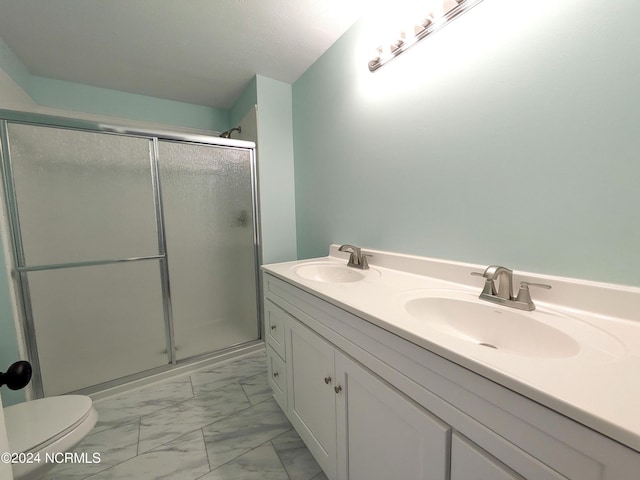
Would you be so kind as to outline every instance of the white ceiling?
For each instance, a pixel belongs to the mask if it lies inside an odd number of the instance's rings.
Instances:
[[[292,84],[318,58],[364,13],[363,8],[372,3],[365,0],[0,0],[0,36],[32,74],[161,98],[226,109],[230,107],[256,74]]]

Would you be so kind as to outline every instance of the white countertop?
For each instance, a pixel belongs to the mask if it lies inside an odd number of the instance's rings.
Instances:
[[[302,264],[323,263],[346,265],[347,255],[337,252],[337,246],[332,245],[329,257],[268,265],[263,267],[265,271],[405,339],[548,407],[640,452],[640,288],[621,286],[519,272],[514,272],[514,285],[523,280],[551,284],[551,291],[531,290],[538,311],[552,311],[559,314],[553,327],[571,335],[572,324],[579,322],[596,333],[596,342],[581,345],[576,355],[560,358],[534,357],[486,348],[443,332],[411,316],[404,308],[403,299],[440,289],[470,295],[479,295],[485,279],[470,276],[471,271],[482,271],[486,267],[362,249],[373,254],[369,261],[371,268],[361,281],[349,283],[330,283],[306,279],[294,273],[294,268]]]

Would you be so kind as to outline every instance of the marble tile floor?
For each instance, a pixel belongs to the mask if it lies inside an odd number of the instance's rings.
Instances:
[[[267,381],[266,354],[260,351],[157,383],[94,402],[99,418],[96,427],[74,450],[79,458],[92,458],[94,453],[100,454],[100,463],[72,463],[59,465],[47,474],[46,480],[118,480],[122,479],[141,480],[169,479],[186,480],[327,480],[325,476],[285,416],[274,401]]]

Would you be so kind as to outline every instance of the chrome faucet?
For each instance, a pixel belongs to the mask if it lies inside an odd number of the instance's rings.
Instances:
[[[479,298],[484,300],[503,305],[523,310],[531,311],[535,309],[535,305],[530,297],[529,286],[550,289],[550,285],[522,281],[517,295],[514,298],[512,287],[513,281],[512,270],[495,264],[486,268],[484,273],[476,272],[472,272],[471,275],[480,276],[485,278],[485,284]],[[496,282],[498,282],[498,286],[496,288]]]
[[[494,265],[487,267],[483,275],[486,279],[485,286],[485,291],[490,284],[491,288],[491,295],[502,299],[509,300],[513,300],[512,289],[512,285],[513,281],[512,276],[512,270],[501,266]],[[497,288],[496,286],[496,282],[498,282]]]
[[[339,247],[339,251],[344,252],[350,253],[350,255],[347,266],[364,270],[369,269],[367,258],[372,255],[362,254],[361,248],[346,244]]]

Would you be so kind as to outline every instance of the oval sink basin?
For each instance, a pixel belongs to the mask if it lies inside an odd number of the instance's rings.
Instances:
[[[361,281],[376,271],[371,269],[365,270],[359,270],[355,268],[337,264],[329,263],[311,263],[297,266],[294,269],[295,274],[305,279],[328,283],[349,283]]]
[[[467,292],[424,292],[404,301],[404,308],[413,318],[426,322],[429,326],[441,332],[490,350],[531,357],[550,358],[563,358],[575,356],[587,345],[608,356],[617,356],[624,350],[618,341],[599,329],[572,317],[544,309],[539,309],[529,312],[493,304],[479,299],[474,295]]]

